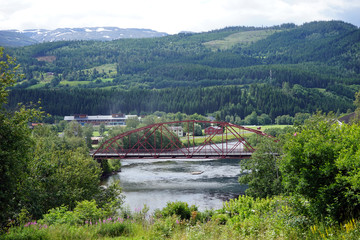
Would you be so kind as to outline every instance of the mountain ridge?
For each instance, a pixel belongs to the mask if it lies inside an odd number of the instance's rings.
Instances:
[[[168,34],[164,32],[159,32],[150,29],[136,28],[101,27],[84,27],[80,28],[58,28],[53,30],[41,29],[34,29],[18,30],[14,29],[10,30],[0,30],[0,46],[9,47],[17,47],[26,46],[38,43],[61,41],[86,40],[108,41],[125,38],[147,38],[168,36]]]

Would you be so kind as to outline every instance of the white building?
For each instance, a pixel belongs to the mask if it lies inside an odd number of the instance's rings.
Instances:
[[[174,133],[179,137],[183,137],[183,130],[181,126],[170,126],[169,129],[170,130]]]
[[[126,120],[129,118],[137,117],[137,115],[126,115],[122,114],[102,115],[96,115],[92,116],[84,114],[75,114],[77,115],[69,116],[65,116],[64,119],[65,121],[69,121],[69,122],[73,121],[77,121],[78,122],[82,125],[86,124],[99,125],[102,123],[106,125],[115,126],[125,126],[126,124]]]

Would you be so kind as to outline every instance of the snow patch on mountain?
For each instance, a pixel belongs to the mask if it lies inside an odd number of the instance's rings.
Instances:
[[[107,41],[124,38],[150,38],[167,36],[168,34],[163,32],[159,32],[149,29],[124,28],[110,27],[88,27],[84,28],[60,28],[53,30],[40,29],[16,30],[7,30],[2,32],[14,33],[18,34],[24,38],[22,42],[28,43],[27,45],[35,43],[48,42],[60,41],[65,40],[92,40]],[[13,37],[14,45],[17,46],[21,43],[16,43],[17,39]]]

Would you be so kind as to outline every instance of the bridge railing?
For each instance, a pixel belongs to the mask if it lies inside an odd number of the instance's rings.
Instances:
[[[143,150],[130,150],[128,151],[124,150],[112,151],[99,151],[93,156],[98,159],[113,158],[143,158],[147,157],[154,158],[177,158],[181,157],[188,158],[217,158],[234,157],[238,158],[251,156],[252,151],[234,150],[230,152],[226,152],[210,149],[200,151],[192,150],[168,150],[164,151],[163,149],[153,149],[151,152]]]

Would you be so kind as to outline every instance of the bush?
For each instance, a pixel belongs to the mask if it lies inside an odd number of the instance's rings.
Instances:
[[[101,209],[97,207],[95,200],[90,201],[84,200],[83,202],[78,202],[76,207],[75,207],[74,211],[68,211],[67,207],[63,206],[52,209],[50,209],[48,214],[45,214],[40,222],[46,224],[50,225],[57,224],[67,224],[71,225],[84,223],[85,221],[89,221],[95,222],[103,217],[104,217],[104,213]]]
[[[323,116],[319,114],[307,120],[305,125],[298,129],[301,131],[293,135],[289,135],[284,146],[284,155],[280,162],[280,168],[283,178],[283,183],[287,191],[301,196],[309,201],[311,215],[313,219],[325,220],[329,223],[342,222],[354,217],[356,218],[360,216],[360,186],[359,182],[360,170],[359,164],[360,154],[360,126],[355,124],[353,125],[340,125],[335,122],[333,116]]]
[[[213,216],[212,219],[214,221],[219,223],[220,224],[226,224],[229,218],[230,217],[226,214],[217,214]]]
[[[175,201],[177,202],[168,202],[166,207],[161,210],[162,211],[158,211],[154,214],[158,217],[170,217],[174,215],[175,215],[181,218],[179,219],[186,220],[190,220],[190,219],[192,216],[192,212],[196,211],[197,212],[198,210],[196,206],[194,205],[193,204],[190,208],[186,202]]]
[[[115,221],[113,222],[106,222],[100,225],[100,229],[97,232],[97,234],[101,236],[112,237],[116,237],[124,235],[128,235],[132,232],[131,223],[130,223],[126,221],[125,222],[121,221]]]
[[[0,236],[0,240],[50,240],[51,238],[46,230],[47,226],[42,225],[38,224],[35,222],[31,222],[31,226],[30,224],[25,225],[25,227],[15,227],[11,228],[9,232],[5,234]]]
[[[78,221],[74,213],[70,211],[67,210],[69,209],[65,206],[61,206],[61,207],[54,208],[49,210],[49,213],[44,215],[42,220],[40,220],[40,222],[48,225],[59,224],[68,224],[72,225],[76,223]]]
[[[177,226],[178,226],[180,222],[179,221],[176,217],[175,215],[159,219],[154,223],[153,228],[153,234],[152,239],[162,239],[169,238],[173,233],[176,227]]]
[[[98,208],[96,203],[95,200],[87,201],[89,200],[85,200],[81,202],[76,203],[78,204],[77,205],[74,210],[74,213],[77,219],[79,219],[80,222],[90,221],[94,221],[94,222],[98,219],[105,217],[103,212],[102,209]]]

